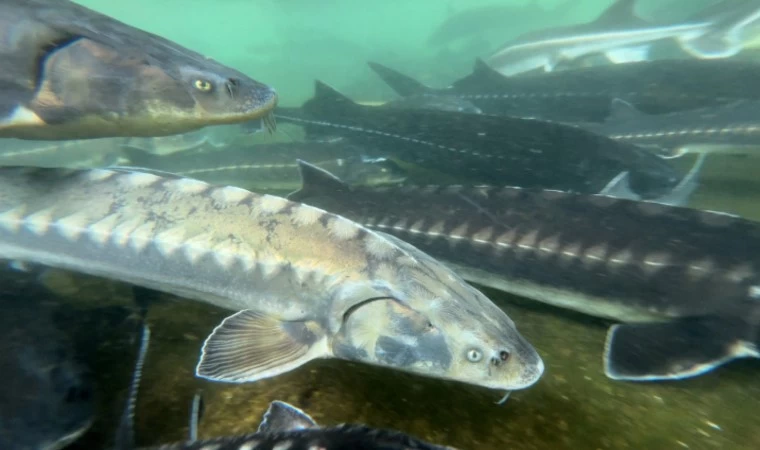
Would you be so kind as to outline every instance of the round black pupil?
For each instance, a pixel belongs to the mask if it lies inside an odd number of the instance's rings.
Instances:
[[[501,360],[504,361],[506,361],[509,357],[509,352],[505,351],[501,351],[499,355]]]

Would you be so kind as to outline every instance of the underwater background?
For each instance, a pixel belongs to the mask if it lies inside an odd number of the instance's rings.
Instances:
[[[150,305],[151,342],[135,416],[140,445],[152,445],[183,440],[187,437],[190,402],[195,391],[202,390],[206,407],[199,431],[200,438],[253,432],[271,400],[284,400],[306,410],[320,424],[356,422],[397,429],[436,443],[470,450],[623,449],[723,449],[752,450],[760,448],[760,360],[739,360],[693,379],[645,383],[618,381],[605,377],[602,358],[607,331],[612,322],[555,308],[484,287],[478,288],[508,313],[544,360],[546,371],[536,386],[513,392],[507,404],[497,406],[495,393],[482,389],[339,360],[318,360],[283,375],[249,384],[212,383],[194,376],[200,345],[229,312],[162,294]],[[442,87],[472,72],[474,58],[487,56],[507,40],[536,29],[590,21],[613,2],[598,0],[509,1],[483,0],[131,0],[77,0],[81,4],[136,27],[160,35],[239,70],[277,90],[280,106],[297,107],[314,95],[314,80],[319,79],[355,100],[367,103],[388,101],[398,96],[367,67],[367,61],[378,61],[431,86]],[[91,431],[67,448],[74,450],[98,448],[110,440],[121,411],[113,406],[124,400],[134,358],[134,346],[107,326],[81,325],[76,338],[81,345],[99,345],[89,361],[98,382],[99,413]],[[706,165],[689,207],[727,212],[760,222],[760,153],[740,159],[719,156]],[[130,305],[133,297],[129,285],[53,269],[45,276],[45,284],[80,309]],[[640,0],[639,13],[663,20],[684,16],[714,1],[673,0],[664,11],[659,0]],[[465,28],[431,38],[445,20],[464,10],[484,8]],[[291,140],[296,134],[258,135],[253,138],[258,144]],[[674,164],[685,170],[689,163],[676,160]]]

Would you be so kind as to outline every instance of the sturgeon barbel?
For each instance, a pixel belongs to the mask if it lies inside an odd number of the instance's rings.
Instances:
[[[444,265],[410,245],[323,210],[270,195],[260,195],[235,187],[211,185],[194,179],[123,169],[68,169],[0,167],[0,257],[33,262],[122,281],[215,305],[236,312],[218,325],[205,342],[195,374],[205,379],[230,382],[251,382],[285,373],[317,358],[336,358],[367,363],[497,389],[511,390],[528,387],[540,379],[544,364],[534,348],[522,337],[507,314]]]

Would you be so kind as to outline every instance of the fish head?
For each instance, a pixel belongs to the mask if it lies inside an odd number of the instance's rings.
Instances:
[[[240,124],[268,117],[277,105],[278,95],[272,87],[252,79],[238,71],[213,63],[207,67],[203,64],[190,64],[184,63],[171,72],[176,74],[174,80],[182,86],[193,100],[195,106],[193,112],[199,120],[210,125]],[[266,126],[274,126],[274,122],[265,121]]]
[[[458,381],[489,388],[509,391],[529,387],[541,377],[544,369],[543,361],[530,343],[519,333],[513,321],[485,295],[467,283],[449,268],[411,245],[383,233],[378,232],[405,249],[415,262],[409,264],[403,263],[382,270],[396,272],[383,274],[379,279],[394,280],[393,285],[375,286],[376,291],[386,292],[388,296],[378,296],[353,305],[344,313],[340,331],[333,339],[331,347],[334,356],[392,368],[430,377]]]
[[[196,130],[207,126],[240,123],[270,116],[278,101],[278,95],[272,87],[252,79],[240,72],[193,53],[157,44],[147,45],[145,49],[126,44],[122,47],[116,42],[102,42],[95,38],[73,37],[46,54],[36,81],[39,87],[36,96],[29,101],[23,122],[14,123],[14,128],[29,129],[16,131],[14,136],[30,139],[78,139],[125,136],[140,137],[166,136]]]

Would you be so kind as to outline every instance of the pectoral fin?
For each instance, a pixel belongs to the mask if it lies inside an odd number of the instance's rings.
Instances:
[[[308,321],[285,321],[267,314],[251,310],[243,310],[225,319],[211,334],[205,341],[196,371],[197,376],[215,381],[234,382],[252,382],[271,377],[290,371],[313,359],[329,356],[324,333],[316,322]]]
[[[612,326],[608,333],[604,358],[605,372],[608,377],[616,380],[645,381],[682,379],[703,374],[733,359],[745,357],[760,357],[755,342],[752,342],[753,326],[741,318],[699,317],[670,322],[642,324],[624,324]]]

